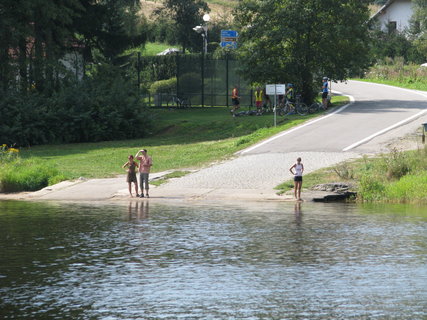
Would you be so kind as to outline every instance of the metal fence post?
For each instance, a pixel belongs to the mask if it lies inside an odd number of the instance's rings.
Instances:
[[[138,52],[137,59],[137,79],[138,89],[137,87],[138,98],[140,98],[140,83],[141,85],[140,77],[141,61],[141,52]]]
[[[176,85],[176,91],[177,97],[181,97],[179,90],[179,86],[180,70],[180,57],[177,51],[176,56],[176,80],[177,78]]]
[[[228,53],[226,53],[226,89],[225,91],[226,103],[227,109],[229,106],[228,92],[229,84],[229,62]]]
[[[203,108],[204,106],[204,74],[204,70],[205,58],[205,54],[206,53],[202,52],[202,56],[201,71],[201,82],[202,88],[201,86],[202,91],[201,92],[202,96],[201,103]]]

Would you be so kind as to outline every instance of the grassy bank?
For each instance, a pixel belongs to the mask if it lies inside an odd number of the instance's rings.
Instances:
[[[364,75],[363,79],[356,79],[358,80],[379,83],[410,89],[427,91],[427,67],[421,67],[420,65],[412,64],[404,64],[404,61],[400,58],[393,59],[386,59],[383,63],[379,63],[370,68],[370,70]]]
[[[395,149],[390,153],[373,158],[364,157],[361,159],[346,161],[335,166],[321,169],[304,176],[304,188],[309,189],[318,184],[326,183],[341,182],[347,183],[353,186],[352,190],[358,193],[357,201],[364,202],[416,203],[427,204],[427,148],[410,151],[399,151]],[[293,189],[293,181],[286,181],[277,187],[280,194]]]
[[[154,160],[153,172],[201,167],[212,162],[228,158],[238,151],[255,143],[308,120],[318,115],[302,116],[289,116],[283,119],[278,118],[277,127],[274,126],[272,113],[259,116],[246,116],[233,118],[227,108],[216,107],[179,110],[157,109],[150,110],[154,114],[157,130],[144,139],[134,139],[104,142],[38,146],[20,150],[20,158],[32,164],[37,164],[58,170],[52,173],[45,183],[50,184],[62,179],[72,179],[80,177],[93,178],[111,177],[116,175],[125,173],[121,166],[126,162],[128,154],[135,154],[140,148],[146,148]],[[340,106],[348,102],[346,97],[333,97],[334,107]],[[28,165],[19,165],[26,168]]]

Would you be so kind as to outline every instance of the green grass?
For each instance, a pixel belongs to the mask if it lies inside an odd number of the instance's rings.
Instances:
[[[184,176],[190,173],[192,171],[174,171],[170,173],[163,176],[158,179],[151,181],[150,180],[150,184],[157,186],[158,186],[165,183],[170,179],[175,178],[179,178]]]
[[[394,86],[402,88],[411,89],[416,90],[427,91],[427,81],[425,80],[414,81],[409,78],[405,79],[397,80],[396,78],[395,80],[391,79],[373,79],[375,78],[363,79],[356,78],[352,80],[355,80],[369,82],[388,85]]]
[[[158,42],[152,43],[148,42],[143,46],[126,50],[123,54],[125,56],[133,54],[135,54],[138,52],[140,52],[142,56],[153,56],[169,48],[179,48],[179,46],[175,45],[171,45],[164,43],[156,43]]]
[[[238,0],[208,0],[206,1],[209,5],[210,3],[220,5],[224,7],[233,8],[235,8],[238,4]]]
[[[63,174],[61,174],[59,169],[54,165],[41,162],[34,159],[28,159],[26,160],[19,159],[5,163],[1,163],[0,168],[1,168],[0,175],[0,192],[36,191],[49,185],[57,183],[68,178]]]
[[[146,148],[153,159],[153,173],[168,170],[180,170],[188,168],[197,168],[217,160],[225,159],[242,149],[282,131],[304,122],[316,116],[290,116],[278,122],[277,128],[273,126],[273,114],[258,116],[231,117],[229,109],[221,107],[202,108],[181,110],[153,109],[157,130],[150,136],[146,138],[104,142],[38,146],[21,150],[21,157],[34,159],[39,162],[58,167],[61,173],[70,178],[76,178],[80,177],[95,178],[110,177],[125,173],[121,167],[127,160],[127,156],[134,153],[142,148]],[[344,97],[336,97],[336,105],[342,105],[346,101]]]
[[[417,203],[427,203],[427,148],[405,152],[394,150],[390,153],[371,158],[365,156],[361,159],[349,160],[331,167],[321,169],[304,176],[304,182],[303,187],[309,189],[318,184],[323,183],[342,182],[349,183],[356,188],[352,191],[357,191],[358,195],[358,201],[363,202]],[[293,181],[285,181],[276,188],[280,194],[287,192],[293,188]]]
[[[163,43],[146,43],[145,48],[144,52],[143,50],[143,55],[148,56],[149,56],[155,55],[169,48],[175,47],[173,48],[178,48],[178,46],[176,45],[171,45]]]

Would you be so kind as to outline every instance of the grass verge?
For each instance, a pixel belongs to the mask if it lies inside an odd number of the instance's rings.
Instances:
[[[274,126],[272,113],[258,116],[231,117],[229,109],[221,107],[202,108],[181,110],[153,109],[157,129],[148,138],[94,143],[86,143],[59,145],[44,145],[21,150],[21,158],[32,158],[39,162],[58,167],[61,173],[71,179],[80,177],[93,178],[111,177],[125,172],[121,167],[126,162],[128,154],[135,154],[140,148],[146,148],[153,159],[153,173],[168,170],[181,170],[187,168],[197,168],[215,161],[225,159],[231,156],[236,152],[282,131],[302,123],[318,115],[300,116],[291,116],[277,120],[277,127]],[[347,97],[334,97],[334,106],[338,107],[348,102]]]
[[[190,173],[192,171],[174,171],[170,173],[163,176],[158,179],[151,181],[150,180],[150,184],[157,186],[158,186],[165,183],[169,180],[175,178],[179,178],[184,176]]]
[[[51,164],[46,164],[33,159],[22,160],[18,158],[18,159],[5,163],[0,164],[1,171],[0,172],[0,192],[35,191],[67,179],[68,178],[64,174],[60,173],[59,169]]]
[[[304,176],[304,188],[309,189],[318,184],[324,183],[343,182],[354,186],[353,191],[358,193],[357,201],[362,202],[378,202],[401,203],[427,204],[427,146],[426,148],[409,151],[400,151],[396,149],[387,154],[383,154],[377,157],[370,158],[366,156],[360,159],[346,161],[331,167],[321,169]],[[289,180],[276,187],[279,193],[284,193],[293,189],[293,181]]]

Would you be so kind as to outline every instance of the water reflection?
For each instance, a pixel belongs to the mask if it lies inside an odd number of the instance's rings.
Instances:
[[[141,201],[131,201],[124,204],[79,204],[0,202],[0,318],[9,319],[229,319],[422,319],[427,317],[427,218],[424,211],[406,206],[357,206],[349,204],[275,203],[227,203],[204,205],[200,203],[165,205]]]
[[[128,216],[130,220],[134,219],[141,220],[147,219],[149,215],[149,201],[129,201],[128,208]]]

